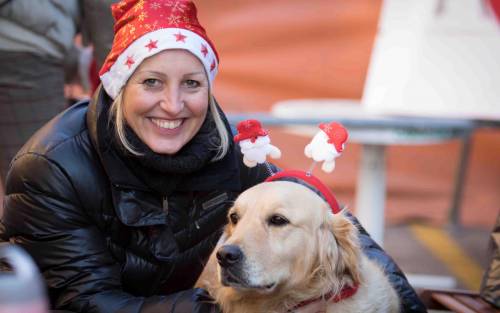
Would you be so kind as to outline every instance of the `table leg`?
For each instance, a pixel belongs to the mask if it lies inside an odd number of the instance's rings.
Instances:
[[[460,226],[460,212],[463,196],[467,167],[469,162],[469,158],[471,149],[471,134],[469,133],[462,138],[460,155],[456,171],[456,175],[455,179],[451,206],[449,210],[448,222],[455,227]]]
[[[4,196],[5,193],[3,183],[1,177],[0,179],[0,218],[1,218],[3,214]]]
[[[362,225],[370,235],[379,245],[383,246],[384,220],[384,215],[386,195],[386,179],[385,156],[385,146],[381,145],[376,145],[366,144],[362,146],[362,151],[360,168],[357,180],[356,197],[356,215]]]

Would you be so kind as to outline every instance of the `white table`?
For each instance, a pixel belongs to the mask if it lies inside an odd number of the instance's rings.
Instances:
[[[360,168],[356,189],[356,215],[362,224],[378,244],[383,245],[384,217],[386,194],[386,174],[385,147],[391,145],[411,145],[439,143],[456,138],[467,139],[474,128],[474,123],[470,120],[402,117],[392,117],[373,114],[363,109],[358,100],[306,99],[277,102],[272,108],[271,113],[228,114],[231,124],[243,120],[253,118],[260,120],[265,126],[285,126],[291,132],[312,137],[317,131],[317,125],[322,122],[336,121],[341,123],[349,130],[349,141],[362,144],[362,152]],[[459,164],[457,177],[462,178],[465,164]],[[455,193],[461,193],[461,181],[455,185]],[[458,196],[454,193],[454,200]]]

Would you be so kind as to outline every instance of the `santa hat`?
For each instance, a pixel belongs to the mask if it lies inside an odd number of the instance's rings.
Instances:
[[[115,34],[112,48],[99,73],[104,88],[111,98],[115,98],[135,70],[143,60],[164,50],[171,49],[181,49],[189,51],[201,61],[205,69],[211,87],[217,71],[218,63],[218,56],[214,46],[208,37],[204,29],[198,22],[196,8],[193,2],[188,0],[123,0],[112,5],[111,9],[115,22],[114,30]]]
[[[329,137],[328,143],[333,144],[335,148],[339,153],[343,151],[343,145],[347,140],[348,134],[345,128],[341,124],[334,122],[330,123],[322,123],[319,125],[320,129]]]
[[[264,129],[263,129],[261,124],[258,120],[250,119],[238,123],[237,126],[238,134],[234,136],[234,141],[237,142],[247,139],[252,139],[252,142],[255,142],[255,139],[259,136],[265,136],[269,133]]]

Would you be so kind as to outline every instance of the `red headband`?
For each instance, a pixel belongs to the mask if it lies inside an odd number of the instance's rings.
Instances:
[[[273,175],[267,178],[264,182],[270,182],[282,179],[283,178],[296,178],[301,180],[307,183],[309,188],[314,187],[318,191],[324,199],[330,206],[334,214],[340,213],[340,209],[337,201],[335,197],[328,187],[324,184],[317,178],[311,174],[303,171],[297,170],[284,170]]]

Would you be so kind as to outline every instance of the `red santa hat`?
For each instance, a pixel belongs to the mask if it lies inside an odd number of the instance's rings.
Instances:
[[[340,124],[335,122],[329,123],[320,123],[319,128],[324,132],[325,132],[329,139],[327,143],[334,144],[335,148],[339,153],[343,151],[343,144],[347,141],[348,137],[348,133],[346,129]]]
[[[111,98],[115,98],[135,70],[144,59],[167,49],[181,49],[189,51],[201,61],[205,69],[211,86],[216,74],[219,61],[215,48],[197,18],[197,11],[193,2],[188,0],[123,0],[112,5],[111,8],[115,23],[114,29],[115,35],[111,51],[107,57],[99,73],[104,88]]]
[[[252,119],[248,119],[250,120],[245,120],[238,123],[237,126],[238,134],[234,136],[234,141],[237,142],[247,139],[252,139],[252,142],[254,142],[258,136],[265,136],[269,133],[264,129],[263,129],[261,124],[258,120]]]

